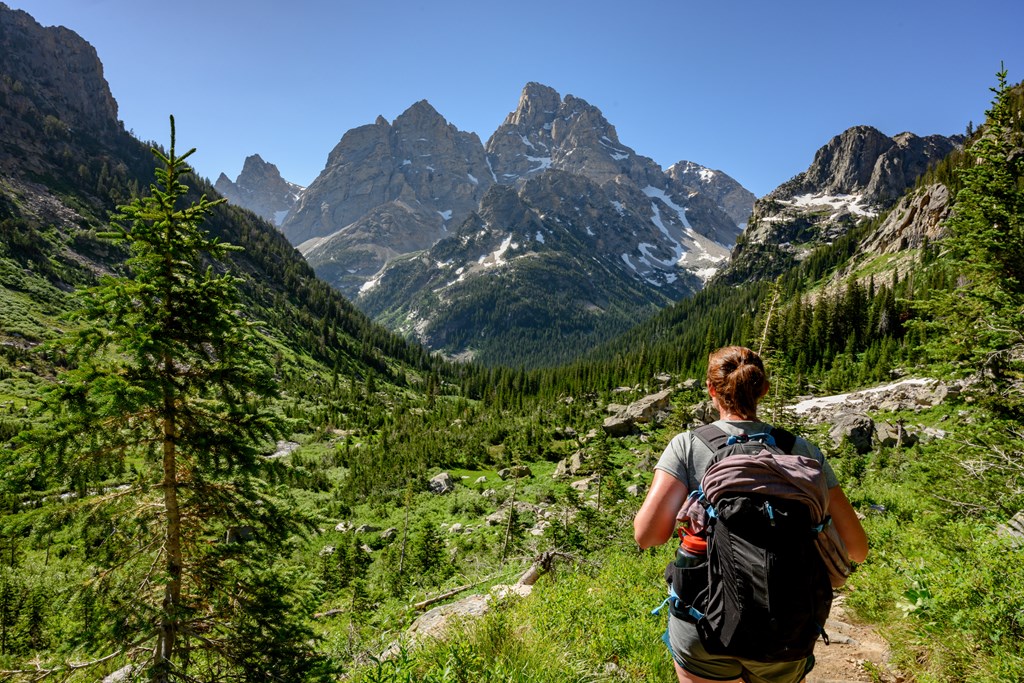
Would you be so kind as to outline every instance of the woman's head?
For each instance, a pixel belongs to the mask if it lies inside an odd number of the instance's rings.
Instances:
[[[756,417],[757,402],[767,393],[769,385],[761,358],[747,347],[729,346],[719,349],[710,355],[707,374],[707,385],[717,399],[722,412],[750,419]]]

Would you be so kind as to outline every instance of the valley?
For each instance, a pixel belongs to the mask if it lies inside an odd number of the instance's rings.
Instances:
[[[869,534],[871,552],[838,593],[833,630],[840,634],[808,681],[1017,680],[1024,671],[1024,552],[1012,521],[1024,508],[1021,427],[1024,417],[1023,264],[1024,90],[999,72],[986,122],[963,136],[887,135],[859,125],[833,136],[794,179],[758,200],[723,173],[684,160],[664,170],[623,143],[597,107],[538,83],[526,84],[516,108],[486,142],[453,126],[424,99],[398,116],[345,132],[319,178],[301,189],[256,155],[247,160],[241,177],[211,183],[174,162],[192,158],[188,140],[170,138],[153,146],[136,139],[119,119],[95,49],[71,31],[46,27],[0,2],[0,676],[12,681],[253,680],[392,682],[673,680],[672,663],[660,639],[665,619],[649,614],[665,597],[663,571],[675,548],[638,551],[631,525],[662,451],[675,433],[716,419],[703,384],[708,352],[730,343],[760,350],[772,378],[760,415],[821,445]],[[430,608],[462,604],[472,617],[446,621],[444,638],[414,638],[413,623]]]

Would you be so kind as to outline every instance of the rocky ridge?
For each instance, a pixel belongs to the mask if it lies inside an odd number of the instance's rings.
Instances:
[[[870,126],[857,126],[844,131],[818,150],[809,168],[756,202],[747,229],[732,255],[733,263],[757,261],[761,264],[759,272],[752,272],[749,266],[738,265],[727,274],[728,281],[738,282],[751,276],[773,277],[818,245],[829,242],[846,233],[861,220],[874,217],[891,208],[929,167],[947,156],[962,144],[962,136],[947,137],[938,135],[920,137],[911,133],[902,133],[891,138]]]

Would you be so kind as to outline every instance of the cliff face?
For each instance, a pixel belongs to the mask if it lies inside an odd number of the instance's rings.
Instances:
[[[0,167],[45,173],[52,164],[62,162],[85,146],[113,144],[123,127],[117,118],[117,107],[103,74],[103,68],[94,48],[72,31],[62,27],[42,27],[29,15],[0,3],[0,148]]]

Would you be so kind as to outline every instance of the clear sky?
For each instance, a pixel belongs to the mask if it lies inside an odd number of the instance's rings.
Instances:
[[[426,99],[451,123],[486,140],[515,107],[524,84],[533,80],[582,98],[601,109],[623,143],[665,167],[684,159],[724,171],[760,197],[809,166],[816,150],[851,125],[873,125],[885,133],[956,134],[983,120],[1001,61],[1013,83],[1024,79],[1024,0],[780,0],[525,0],[498,2],[491,0],[175,0],[2,0],[46,25],[64,25],[96,47],[125,125],[143,140],[168,141],[168,114],[176,116],[179,148],[198,147],[192,162],[200,174],[214,180],[223,170],[233,181],[251,153],[277,165],[285,179],[307,186],[323,169],[329,152],[348,129],[373,122],[381,114],[390,122],[417,100]]]

